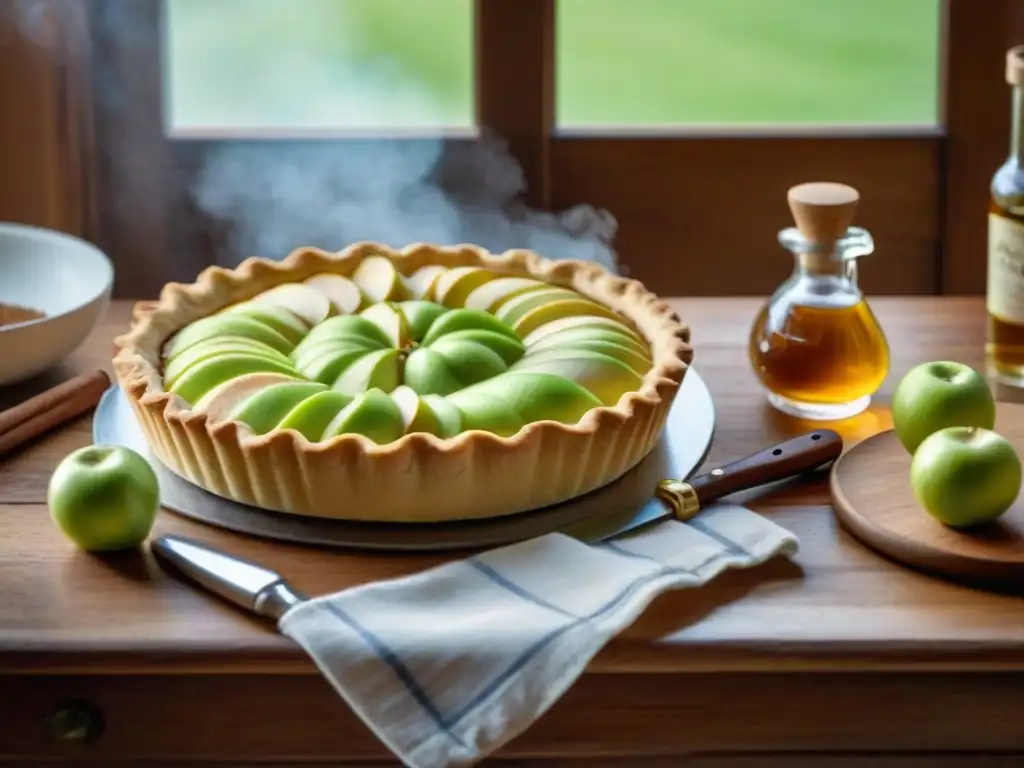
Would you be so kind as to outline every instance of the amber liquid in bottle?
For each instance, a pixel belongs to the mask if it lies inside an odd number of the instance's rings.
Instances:
[[[831,420],[847,418],[864,410],[889,372],[889,347],[883,331],[865,300],[857,281],[857,259],[874,251],[873,240],[867,230],[849,225],[860,196],[853,187],[829,182],[814,182],[791,187],[787,197],[797,226],[779,231],[779,243],[794,255],[794,269],[757,314],[750,331],[748,347],[749,360],[770,404],[784,413],[808,420]]]
[[[987,291],[986,298],[988,317],[986,353],[988,373],[999,381],[1013,386],[1024,387],[1024,170],[1021,166],[1021,152],[1024,147],[1024,50],[1014,49],[1009,52],[1007,62],[1007,80],[1013,88],[1013,107],[1010,157],[993,176],[990,189]]]
[[[796,305],[790,307],[782,324],[774,329],[769,321],[770,307],[765,307],[755,321],[749,351],[752,363],[767,391],[788,400],[802,403],[839,406],[858,401],[875,392],[885,379],[889,368],[889,354],[887,342],[872,312],[864,300],[860,299],[851,305],[840,307]]]

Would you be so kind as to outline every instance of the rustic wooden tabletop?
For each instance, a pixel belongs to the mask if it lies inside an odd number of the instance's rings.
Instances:
[[[826,472],[739,498],[799,536],[802,550],[792,563],[781,559],[748,572],[730,573],[702,590],[678,592],[658,600],[631,629],[600,653],[588,672],[611,681],[602,695],[644,705],[670,708],[703,706],[692,688],[667,687],[659,674],[702,677],[717,671],[716,696],[737,695],[739,675],[816,672],[821,678],[853,672],[863,681],[820,690],[793,679],[785,705],[814,719],[823,690],[856,699],[836,704],[861,709],[864,719],[836,738],[851,745],[872,727],[881,737],[864,736],[864,746],[918,746],[904,725],[874,711],[873,696],[896,697],[909,690],[904,672],[921,681],[915,698],[923,708],[949,690],[933,675],[977,671],[985,679],[963,693],[1008,698],[1011,688],[990,688],[1000,676],[1019,681],[1024,670],[1024,605],[1018,596],[980,591],[907,570],[864,548],[837,526],[830,506]],[[44,502],[49,475],[64,454],[90,442],[91,417],[85,417],[0,461],[0,681],[26,675],[141,675],[160,673],[314,676],[314,669],[300,651],[265,624],[168,577],[141,555],[99,558],[77,551],[52,525]],[[716,438],[705,466],[724,463],[812,427],[769,409],[760,393],[744,353],[749,325],[761,302],[751,298],[676,300],[677,312],[692,325],[696,366],[713,393],[718,417]],[[892,345],[892,371],[870,410],[837,426],[849,445],[890,426],[886,404],[896,380],[911,366],[931,359],[955,359],[982,366],[985,315],[982,300],[971,298],[879,298],[872,303]],[[441,557],[349,554],[251,540],[164,513],[156,531],[182,533],[275,568],[302,590],[314,595],[377,579],[409,573],[441,561]],[[918,713],[936,731],[924,741],[945,748],[1024,748],[1018,720],[989,719],[984,733],[957,731],[957,712],[935,706]],[[112,338],[129,324],[130,302],[115,302],[106,319],[54,379],[95,366],[109,367]],[[570,705],[576,719],[594,697],[583,680],[528,736],[565,749],[583,725],[566,725]],[[704,723],[702,732],[685,738],[723,741]],[[2,393],[8,401],[25,397],[27,388]],[[1023,399],[1014,392],[997,389],[1000,400]],[[775,693],[759,705],[770,718]],[[698,695],[726,706],[706,688]],[[677,737],[651,726],[668,743]],[[753,734],[771,747],[771,739],[760,730]]]
[[[682,593],[659,600],[631,630],[594,660],[595,669],[725,669],[790,665],[831,667],[934,664],[1024,667],[1024,612],[1019,600],[953,585],[891,565],[838,529],[830,509],[826,478],[823,473],[740,498],[799,535],[803,548],[794,563],[776,561],[748,574],[732,574],[698,593]],[[305,664],[298,650],[264,625],[166,577],[140,556],[101,559],[76,551],[51,525],[44,502],[49,473],[67,452],[90,441],[91,417],[84,418],[0,462],[0,571],[5,597],[0,606],[0,668],[11,669],[146,665],[158,656],[163,664],[234,666]],[[678,311],[694,326],[695,364],[714,395],[719,423],[708,465],[723,463],[810,427],[767,408],[758,391],[744,351],[748,325],[759,303],[748,299],[678,300]],[[848,444],[888,427],[887,398],[900,373],[920,361],[947,357],[981,365],[984,317],[980,302],[972,299],[878,299],[874,304],[893,347],[893,367],[885,388],[869,411],[837,426]],[[278,569],[313,595],[363,582],[408,573],[441,561],[442,555],[389,556],[340,553],[250,540],[163,513],[157,530],[182,532]],[[107,318],[67,365],[69,371],[109,365],[111,340],[128,322],[130,303],[116,301]]]

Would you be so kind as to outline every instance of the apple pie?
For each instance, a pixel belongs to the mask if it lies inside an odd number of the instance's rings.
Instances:
[[[636,281],[613,275],[595,262],[547,260],[522,249],[495,255],[475,246],[444,247],[419,244],[399,250],[364,242],[336,253],[300,248],[281,261],[250,257],[235,269],[209,267],[191,284],[171,283],[134,315],[130,331],[116,339],[115,372],[154,455],[177,475],[219,496],[278,512],[345,520],[423,522],[492,517],[560,503],[612,482],[640,462],[654,448],[693,356],[689,329],[666,304]]]

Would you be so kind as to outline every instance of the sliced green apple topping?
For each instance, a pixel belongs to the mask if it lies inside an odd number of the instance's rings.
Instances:
[[[648,344],[619,314],[574,290],[530,278],[508,276],[477,267],[425,266],[405,276],[385,257],[366,257],[350,276],[322,273],[298,283],[283,284],[185,326],[164,345],[164,387],[213,419],[239,422],[256,434],[292,429],[314,443],[345,434],[359,434],[381,445],[413,432],[447,438],[472,429],[509,437],[530,423],[549,420],[573,425],[594,407],[615,406],[625,393],[639,389],[652,361]]]

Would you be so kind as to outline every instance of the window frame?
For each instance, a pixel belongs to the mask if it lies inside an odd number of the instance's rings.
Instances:
[[[785,188],[800,181],[829,177],[855,184],[863,195],[857,222],[873,232],[879,256],[863,269],[865,290],[877,294],[981,293],[984,289],[988,181],[1007,153],[1010,108],[1003,74],[1005,50],[1024,32],[1024,11],[1011,0],[943,0],[940,127],[896,129],[800,129],[709,131],[559,131],[555,125],[555,0],[474,0],[476,117],[481,132],[501,136],[524,171],[527,204],[555,212],[583,202],[609,209],[620,224],[615,246],[627,272],[667,295],[763,294],[776,286],[788,267],[774,234],[791,220],[785,204]],[[21,129],[26,133],[57,113],[61,127],[38,152],[61,172],[52,174],[33,221],[88,236],[112,255],[117,271],[115,295],[135,298],[155,295],[167,280],[189,280],[215,257],[219,233],[191,209],[185,191],[203,151],[216,141],[247,141],[269,152],[297,142],[359,142],[361,137],[167,137],[163,131],[161,2],[87,0],[85,20],[62,10],[77,5],[50,0],[53,26],[73,54],[51,62],[41,104]],[[111,22],[113,13],[132,13],[138,35],[121,36]],[[107,78],[129,87],[111,100]],[[445,138],[454,149],[474,140],[471,135]]]

